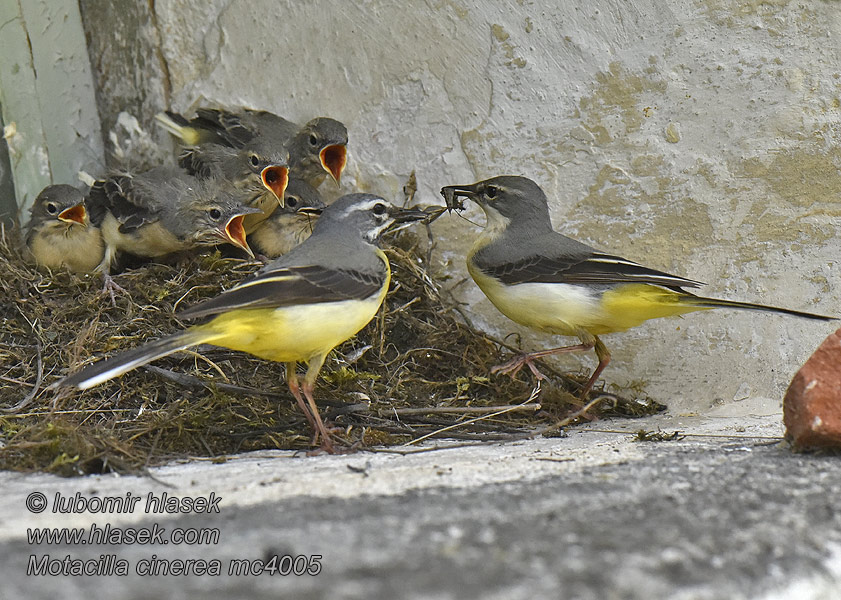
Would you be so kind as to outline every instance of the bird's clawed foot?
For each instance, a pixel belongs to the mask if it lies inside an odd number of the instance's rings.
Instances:
[[[595,380],[609,360],[609,354],[599,339],[591,336],[593,341],[589,339],[577,345],[560,347],[526,354],[521,354],[504,364],[495,366],[491,370],[492,374],[500,373],[509,375],[513,378],[525,364],[539,382],[548,378],[539,371],[534,363],[537,359],[559,354],[584,351],[596,348],[601,361],[596,371],[582,393],[582,397],[586,397]],[[606,358],[602,361],[602,351]]]
[[[319,454],[323,452],[330,454],[337,454],[354,451],[350,448],[338,447],[334,445],[331,433],[322,420],[313,397],[313,384],[305,380],[299,385],[294,363],[287,363],[287,383],[300,408],[307,420],[313,432],[312,445],[319,448],[310,451],[307,455]]]
[[[491,374],[500,374],[509,375],[513,379],[523,366],[527,366],[538,381],[546,380],[546,376],[540,372],[535,364],[536,358],[531,354],[522,354],[501,365],[497,365],[491,368]]]
[[[116,307],[115,293],[119,293],[128,295],[128,292],[122,287],[118,285],[110,274],[106,273],[103,276],[103,284],[102,293],[110,295],[111,305]]]
[[[307,456],[315,456],[324,453],[336,455],[354,454],[359,451],[358,443],[347,447],[346,445],[334,444],[332,438],[325,438],[323,434],[316,433],[312,439],[312,445],[317,447],[307,452]],[[324,444],[324,439],[328,439],[328,444]],[[321,442],[319,445],[319,439]]]

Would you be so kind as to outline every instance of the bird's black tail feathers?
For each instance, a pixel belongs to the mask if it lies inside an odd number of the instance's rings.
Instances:
[[[681,296],[681,301],[695,306],[707,308],[731,308],[738,309],[775,312],[814,320],[829,321],[836,320],[840,317],[822,315],[818,314],[766,305],[752,303],[709,298],[691,295]]]
[[[107,359],[102,360],[66,377],[50,386],[52,388],[75,388],[84,390],[119,376],[129,371],[172,353],[201,343],[206,340],[207,334],[199,328],[193,328],[150,342],[140,347],[116,355]]]

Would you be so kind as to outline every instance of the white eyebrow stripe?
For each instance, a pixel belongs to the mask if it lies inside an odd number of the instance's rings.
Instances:
[[[354,212],[362,211],[366,211],[372,209],[375,205],[380,204],[385,202],[380,198],[373,198],[367,202],[361,203],[356,203],[350,206],[344,213],[345,217],[346,216]]]

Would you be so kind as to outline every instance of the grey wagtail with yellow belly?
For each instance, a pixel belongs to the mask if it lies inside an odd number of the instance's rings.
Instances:
[[[101,263],[105,250],[100,229],[92,225],[86,207],[84,193],[72,186],[64,184],[49,185],[41,191],[35,200],[31,209],[31,215],[26,236],[26,244],[37,266],[52,269],[64,267],[73,272],[91,272]]]
[[[650,319],[715,308],[729,308],[777,312],[815,320],[832,320],[836,318],[783,308],[697,296],[682,289],[700,287],[702,283],[649,268],[615,255],[606,254],[552,230],[546,195],[533,180],[517,176],[499,176],[470,185],[445,186],[441,191],[450,209],[463,207],[459,198],[464,197],[476,202],[486,214],[487,223],[468,255],[467,264],[470,275],[488,298],[502,313],[519,324],[552,334],[578,337],[580,344],[521,355],[491,371],[514,375],[526,364],[538,379],[544,378],[532,361],[538,358],[561,353],[594,349],[599,363],[581,392],[584,399],[610,360],[610,354],[598,336],[630,329]]]
[[[287,382],[291,392],[321,441],[322,450],[334,452],[332,441],[320,417],[313,395],[316,378],[329,352],[362,329],[376,314],[387,293],[391,273],[388,259],[378,245],[379,237],[395,223],[407,223],[427,218],[424,211],[396,208],[382,198],[368,194],[350,194],[339,199],[324,210],[311,237],[292,251],[262,268],[253,277],[209,300],[192,307],[178,316],[186,319],[210,317],[209,321],[91,365],[56,383],[51,387],[73,387],[85,390],[173,352],[201,344],[209,344],[246,352],[267,360],[286,363]],[[296,374],[298,361],[308,362],[308,369],[301,385]]]

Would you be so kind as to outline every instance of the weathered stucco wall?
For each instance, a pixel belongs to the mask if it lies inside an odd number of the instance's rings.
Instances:
[[[396,198],[410,170],[417,171],[421,201],[439,201],[438,188],[503,173],[528,175],[542,184],[550,196],[555,227],[575,238],[659,268],[711,283],[703,293],[829,313],[841,313],[838,227],[841,222],[841,151],[837,148],[841,87],[841,12],[833,2],[601,0],[573,3],[539,0],[502,3],[430,0],[425,3],[249,0],[158,0],[152,4],[160,61],[137,61],[167,75],[134,79],[160,88],[123,106],[151,130],[150,115],[166,97],[175,110],[186,110],[198,100],[269,109],[302,122],[319,113],[339,118],[349,126],[352,157],[345,188],[359,187]],[[641,383],[646,391],[680,411],[705,411],[722,401],[773,412],[792,373],[834,325],[756,313],[712,311],[647,324],[632,332],[606,336],[615,360],[604,375],[610,383]],[[462,260],[476,227],[454,215],[436,223],[441,258],[459,279],[467,275]],[[458,287],[486,326],[500,332],[519,330],[495,311],[470,282]],[[100,82],[99,100],[104,114],[115,114],[117,84]],[[529,350],[564,340],[522,332]]]

